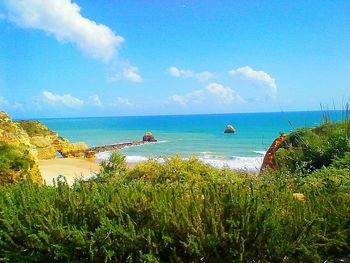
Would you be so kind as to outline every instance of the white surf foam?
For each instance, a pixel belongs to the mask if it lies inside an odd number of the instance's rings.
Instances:
[[[236,170],[255,171],[253,172],[259,171],[260,168],[262,163],[263,159],[262,157],[244,157],[234,156],[230,159],[224,159],[210,158],[206,158],[200,157],[199,159],[208,164],[216,168],[222,169],[223,168],[228,167],[229,169]]]
[[[216,155],[205,155],[197,158],[200,160],[207,164],[208,164],[216,168],[221,169],[226,167],[233,170],[242,170],[255,172],[259,171],[263,160],[263,156],[255,157],[248,157],[232,156],[231,159],[226,159],[222,156]],[[149,159],[144,156],[132,155],[128,155],[124,158],[127,163],[134,164],[141,162],[147,161]],[[103,152],[97,153],[97,161],[100,162],[103,160],[108,160],[112,152],[111,151],[107,152]],[[155,158],[159,163],[163,163],[166,161],[162,158]]]
[[[147,159],[149,158],[142,156],[126,156],[125,159],[126,163],[131,163],[133,164],[141,162],[149,160]]]
[[[261,155],[265,155],[266,153],[266,151],[252,151],[255,153]]]

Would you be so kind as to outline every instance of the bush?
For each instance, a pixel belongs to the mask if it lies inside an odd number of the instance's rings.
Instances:
[[[331,166],[334,161],[343,158],[346,153],[350,152],[350,137],[348,133],[350,129],[350,123],[346,120],[342,122],[333,124],[329,122],[312,129],[308,128],[298,129],[287,136],[280,149],[276,153],[276,161],[277,165],[282,173],[287,171],[307,175],[313,171],[321,168]]]
[[[19,180],[25,179],[28,174],[29,174],[35,163],[33,159],[31,158],[27,149],[23,147],[12,145],[4,142],[0,142],[0,185],[5,185],[8,183],[13,183]]]
[[[123,170],[124,174],[115,173],[122,165],[106,165],[116,176],[102,182],[95,181],[88,184],[76,183],[72,188],[63,182],[56,187],[45,186],[41,187],[26,183],[0,188],[0,260],[30,262],[38,261],[77,262],[216,262],[315,262],[328,257],[340,255],[349,250],[350,234],[349,229],[350,213],[349,179],[344,172],[339,178],[333,170],[319,171],[306,178],[300,178],[280,176],[269,176],[261,177],[232,171],[215,169],[202,163],[195,159],[182,160],[176,156],[159,165],[151,161],[140,164],[133,169]],[[303,193],[305,200],[300,200],[292,196],[294,192]],[[119,155],[113,155],[112,159],[118,164],[121,160]],[[332,177],[332,185],[325,181]]]
[[[101,169],[101,174],[100,172],[101,177],[105,179],[107,178],[111,179],[122,175],[125,173],[126,169],[125,157],[121,154],[118,152],[112,152],[112,153],[108,160],[104,160],[100,163]]]

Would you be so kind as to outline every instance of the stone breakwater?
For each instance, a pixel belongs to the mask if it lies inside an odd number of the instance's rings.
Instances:
[[[133,141],[135,142],[130,142],[115,144],[99,146],[88,148],[89,149],[76,150],[66,153],[67,155],[80,156],[84,156],[84,158],[86,158],[90,159],[95,157],[96,153],[102,152],[119,150],[127,147],[134,146],[142,145],[151,143],[153,142],[143,141]],[[62,156],[65,157],[67,156]]]

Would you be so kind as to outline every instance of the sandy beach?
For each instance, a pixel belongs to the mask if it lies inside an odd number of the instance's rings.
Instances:
[[[93,173],[99,173],[99,164],[94,162],[83,159],[69,158],[58,158],[51,160],[39,160],[39,166],[43,180],[47,185],[53,185],[53,179],[60,175],[64,175],[66,178],[69,185],[73,184],[75,179],[81,178]]]

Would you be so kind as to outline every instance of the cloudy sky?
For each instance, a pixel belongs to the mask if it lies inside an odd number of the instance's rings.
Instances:
[[[321,104],[331,107],[335,104],[339,109],[350,97],[350,1],[311,1],[208,1],[188,1],[58,0],[0,0],[0,110],[5,110],[18,118],[180,114],[309,110],[318,110]]]

